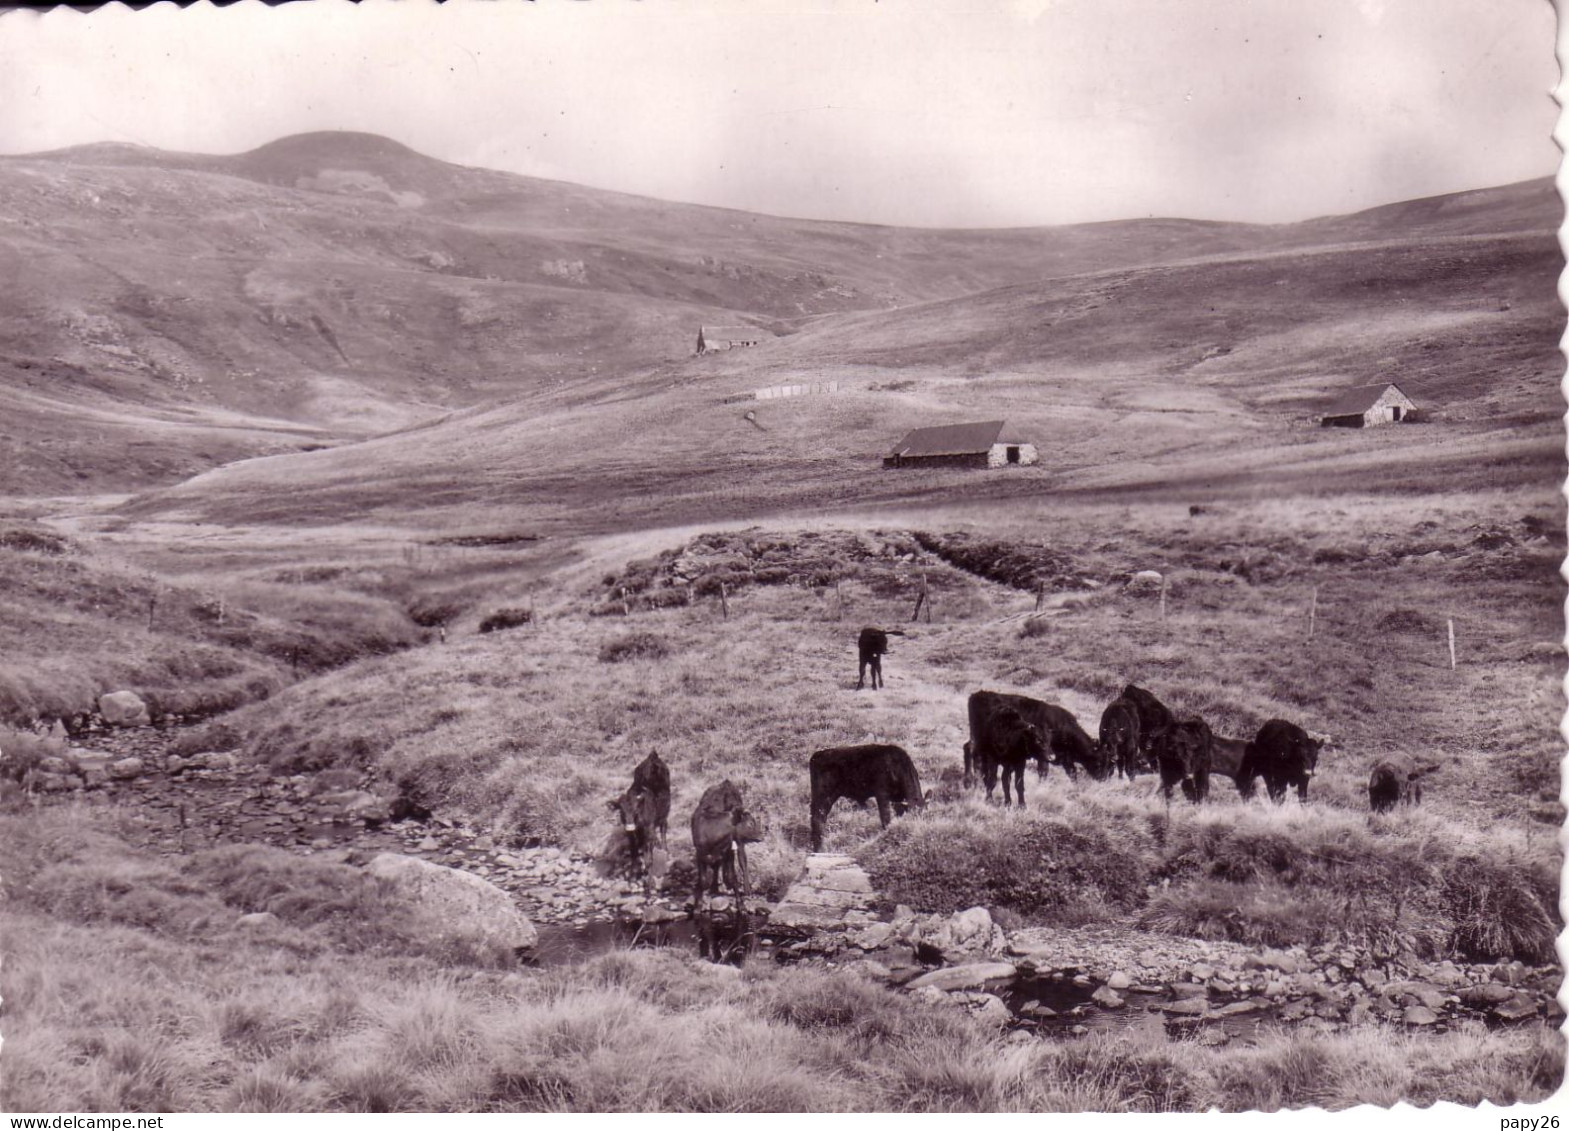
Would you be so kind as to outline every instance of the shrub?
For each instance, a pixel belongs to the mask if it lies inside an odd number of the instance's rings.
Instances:
[[[894,824],[862,856],[875,887],[891,901],[933,911],[950,912],[978,905],[1006,908],[1028,918],[1064,924],[1104,919],[1109,909],[1132,909],[1143,897],[1149,871],[1141,854],[1096,828],[1076,828],[1059,819],[1027,816],[978,823],[960,818],[908,819]]]
[[[1025,639],[1041,638],[1050,634],[1050,624],[1048,618],[1037,616],[1031,616],[1024,621],[1019,634],[1020,638]]]
[[[600,661],[606,663],[617,663],[629,660],[660,659],[669,655],[670,650],[663,638],[648,632],[635,632],[607,642],[601,648],[598,655]]]
[[[72,546],[69,540],[43,527],[6,525],[0,528],[0,548],[58,556],[71,552]]]
[[[481,621],[478,628],[479,633],[487,633],[528,624],[532,621],[533,615],[532,610],[527,608],[510,607],[500,609],[490,614]]]

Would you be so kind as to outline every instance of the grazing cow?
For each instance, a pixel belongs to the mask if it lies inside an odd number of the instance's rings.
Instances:
[[[1251,796],[1254,782],[1259,777],[1263,777],[1269,798],[1277,803],[1283,803],[1288,786],[1296,785],[1300,801],[1306,802],[1309,781],[1314,773],[1323,741],[1311,738],[1300,726],[1280,719],[1272,719],[1265,723],[1251,742],[1247,744],[1237,779],[1244,796]]]
[[[1103,745],[1091,739],[1073,715],[1063,707],[1044,703],[1042,715],[1050,725],[1048,740],[1052,761],[1061,766],[1070,778],[1076,778],[1079,769],[1083,769],[1095,780],[1104,780],[1111,776],[1114,766],[1113,759]]]
[[[1371,809],[1376,812],[1388,812],[1401,802],[1411,807],[1420,803],[1423,791],[1420,778],[1439,769],[1435,764],[1416,769],[1405,759],[1391,759],[1381,761],[1375,765],[1370,777],[1368,790]]]
[[[1105,757],[1115,767],[1118,774],[1130,780],[1139,772],[1147,767],[1143,762],[1140,749],[1140,724],[1138,708],[1134,701],[1124,698],[1118,698],[1110,703],[1102,714],[1099,730],[1099,742]]]
[[[909,808],[922,808],[924,801],[918,776],[908,753],[898,745],[868,744],[819,750],[811,755],[809,765],[811,792],[810,813],[812,851],[821,851],[823,826],[834,803],[843,797],[863,805],[870,799],[876,800],[882,827],[887,829],[893,813],[902,817]]]
[[[881,657],[888,652],[888,639],[890,635],[901,636],[905,633],[896,629],[886,630],[873,627],[862,627],[858,639],[859,672],[856,690],[862,689],[868,672],[870,670],[872,690],[876,690],[884,685],[881,667]]]
[[[667,828],[671,794],[669,769],[655,750],[651,752],[634,770],[632,784],[634,789],[642,788],[648,791],[654,799],[655,813],[654,824],[661,848],[667,847]]]
[[[1139,715],[1140,751],[1147,759],[1151,755],[1154,736],[1160,731],[1171,725],[1175,720],[1173,713],[1151,693],[1130,683],[1122,691],[1121,698],[1131,701],[1136,707]]]
[[[1252,782],[1244,790],[1240,772],[1248,743],[1242,740],[1212,735],[1210,775],[1221,775],[1233,780],[1244,797],[1252,797]]]
[[[717,891],[721,879],[735,896],[737,911],[741,909],[748,883],[745,843],[760,841],[764,829],[759,819],[744,807],[739,789],[726,779],[705,791],[691,819],[696,870],[694,913],[701,908],[705,893]]]
[[[969,740],[964,744],[964,781],[966,788],[973,786],[976,778],[985,776],[988,763],[994,761],[993,753],[1003,735],[991,723],[1003,710],[1011,710],[1029,723],[1034,723],[1040,750],[1037,760],[1038,775],[1043,778],[1049,770],[1049,726],[1045,722],[1042,709],[1049,706],[1039,700],[1015,694],[981,690],[971,694],[968,701]]]
[[[1175,722],[1156,734],[1153,741],[1155,761],[1161,778],[1161,792],[1169,803],[1174,789],[1180,783],[1184,796],[1191,802],[1198,804],[1207,798],[1209,773],[1211,769],[1213,736],[1209,726],[1200,718],[1191,718]]]

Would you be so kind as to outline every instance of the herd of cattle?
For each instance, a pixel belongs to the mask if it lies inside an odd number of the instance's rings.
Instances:
[[[1098,738],[1092,739],[1073,715],[1063,707],[1023,695],[986,690],[973,691],[968,700],[969,738],[963,743],[963,783],[966,790],[983,781],[990,802],[1000,776],[1005,804],[1024,806],[1024,770],[1033,761],[1042,779],[1054,763],[1074,779],[1082,771],[1095,781],[1158,772],[1161,792],[1169,803],[1178,787],[1190,802],[1204,802],[1214,773],[1231,778],[1244,799],[1253,797],[1260,778],[1273,802],[1282,803],[1293,786],[1304,804],[1323,744],[1291,721],[1270,719],[1247,741],[1216,736],[1201,717],[1180,718],[1149,691],[1131,684],[1102,712]],[[927,801],[910,754],[895,744],[865,744],[818,750],[809,759],[811,848],[820,852],[827,816],[838,799],[876,803],[882,825]],[[691,818],[696,871],[695,907],[722,882],[740,899],[748,889],[745,844],[762,839],[762,822],[744,806],[739,789],[728,779],[706,790]],[[655,751],[635,769],[631,788],[609,804],[621,821],[626,856],[634,873],[646,879],[655,841],[664,849],[670,801],[670,770]],[[1370,807],[1378,812],[1421,801],[1421,778],[1437,767],[1412,768],[1397,761],[1381,761],[1368,782]],[[887,650],[887,631],[869,628],[860,633],[861,688],[869,669],[874,690],[882,684],[880,658]]]

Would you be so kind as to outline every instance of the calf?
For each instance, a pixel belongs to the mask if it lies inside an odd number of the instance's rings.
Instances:
[[[1042,773],[1046,764],[1048,748],[1047,741],[1038,728],[1013,706],[1002,705],[984,719],[979,736],[966,746],[984,781],[988,801],[992,800],[1000,768],[1005,804],[1012,804],[1015,791],[1020,808],[1024,806],[1024,767],[1033,759]]]
[[[863,627],[859,633],[858,642],[859,671],[856,689],[861,690],[870,670],[872,689],[876,690],[884,685],[881,668],[881,657],[888,652],[888,636],[893,635],[904,636],[901,630],[886,630],[873,627]]]
[[[1284,720],[1272,719],[1265,723],[1251,742],[1247,744],[1237,778],[1239,787],[1246,796],[1250,796],[1256,779],[1263,776],[1269,798],[1277,803],[1283,803],[1288,787],[1293,785],[1297,788],[1299,801],[1306,803],[1308,784],[1315,770],[1323,741],[1313,739],[1299,726]]]
[[[1137,705],[1129,699],[1119,698],[1110,703],[1102,714],[1099,731],[1099,742],[1105,757],[1116,769],[1119,775],[1130,780],[1147,767],[1143,762],[1140,747],[1141,732]]]
[[[1051,727],[1047,742],[1052,755],[1051,760],[1063,768],[1070,778],[1076,778],[1079,769],[1084,769],[1094,780],[1105,780],[1113,772],[1113,760],[1101,744],[1091,739],[1073,715],[1063,707],[1045,703],[1041,715]]]
[[[1222,775],[1234,781],[1243,797],[1251,797],[1253,792],[1251,781],[1244,792],[1240,771],[1247,746],[1246,741],[1213,735],[1211,746],[1211,775]]]
[[[1161,792],[1169,804],[1174,788],[1180,783],[1185,798],[1196,804],[1207,799],[1209,774],[1211,769],[1213,736],[1209,726],[1200,718],[1191,718],[1176,722],[1158,732],[1153,739],[1155,759],[1161,780]]]
[[[741,911],[748,884],[745,844],[761,840],[764,828],[758,818],[744,807],[739,788],[726,780],[705,790],[691,819],[691,826],[696,868],[694,899],[694,914],[702,907],[704,894],[717,891],[721,878],[735,897],[737,911]]]
[[[1121,697],[1131,702],[1138,711],[1140,732],[1140,751],[1147,759],[1151,754],[1155,735],[1176,721],[1173,713],[1150,692],[1130,683],[1122,690]]]
[[[1401,803],[1412,806],[1420,803],[1423,791],[1420,778],[1437,770],[1436,764],[1416,769],[1403,759],[1382,760],[1375,765],[1371,774],[1368,788],[1370,807],[1374,812],[1388,812]]]
[[[995,780],[995,765],[999,745],[1013,742],[1015,737],[1011,732],[1005,734],[995,726],[993,721],[1006,711],[1011,711],[1034,729],[1036,736],[1035,745],[1038,775],[1044,777],[1048,770],[1050,724],[1046,719],[1045,709],[1050,705],[1030,697],[980,689],[970,695],[967,706],[970,735],[964,746],[964,779],[966,788],[972,786],[977,776],[985,777],[990,772]]]
[[[646,787],[635,784],[609,803],[609,807],[616,815],[621,824],[627,860],[627,869],[634,878],[642,880],[646,890],[650,885],[652,877],[650,872],[654,835],[658,821],[657,801],[653,792]]]
[[[646,790],[652,795],[654,803],[654,824],[661,848],[667,848],[667,829],[671,795],[669,769],[656,751],[652,751],[633,771],[632,785],[634,789],[641,788]]]
[[[924,801],[917,773],[907,752],[897,745],[870,744],[820,750],[810,755],[809,766],[811,793],[810,810],[812,851],[821,851],[823,826],[834,803],[843,797],[864,805],[869,800],[876,799],[882,827],[887,829],[893,813],[902,817],[909,808],[922,808]]]

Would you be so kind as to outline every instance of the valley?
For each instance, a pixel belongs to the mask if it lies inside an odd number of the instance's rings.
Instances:
[[[1465,985],[1549,985],[1557,968],[1564,524],[1557,196],[1543,180],[1276,227],[1156,220],[1006,232],[908,230],[753,217],[446,165],[366,135],[305,135],[230,158],[104,146],[0,161],[0,279],[0,374],[0,747],[9,757],[0,833],[17,864],[5,888],[21,929],[7,943],[8,1101],[85,1110],[1132,1109],[1343,1107],[1362,1101],[1538,1102],[1561,1084],[1564,1054],[1547,997],[1507,1022],[1454,1002],[1397,1002],[1381,985],[1428,982],[1446,961]],[[1183,956],[1139,974],[1170,988],[1201,968],[1283,950],[1352,971],[1334,993],[1282,984],[1276,1006],[1323,1003],[1227,1049],[1191,1028],[1066,1033],[988,1022],[982,1003],[897,990],[919,953],[825,942],[793,965],[712,966],[681,953],[621,951],[541,972],[477,937],[423,938],[304,810],[314,795],[357,789],[416,813],[354,835],[483,873],[548,850],[578,878],[612,832],[605,804],[655,748],[672,767],[670,906],[684,910],[691,854],[686,821],[705,787],[730,777],[767,826],[750,851],[755,894],[776,901],[807,863],[809,753],[874,740],[906,748],[932,800],[888,827],[844,802],[824,845],[866,867],[887,920],[986,909],[1009,940],[1061,939],[1055,965],[1107,980],[1160,937]],[[1204,806],[1161,800],[1153,779],[1030,778],[1027,809],[1004,812],[956,783],[970,691],[996,687],[1065,705],[1093,735],[1102,709],[1131,681],[1234,739],[1283,717],[1329,737],[1307,804],[1245,799],[1222,777]],[[176,847],[115,789],[26,777],[53,748],[89,745],[100,694],[133,689],[180,755],[230,755],[244,782],[280,782],[287,799]],[[912,427],[993,419],[1040,450],[1032,467],[885,469],[880,458]],[[1314,412],[1345,388],[1390,380],[1416,400],[1419,422],[1369,429],[1319,428]],[[1438,763],[1420,806],[1368,812],[1369,769],[1392,756]],[[900,627],[879,692],[853,690],[860,626]],[[693,357],[699,324],[767,326],[762,345]],[[836,381],[833,393],[739,401],[750,389]],[[523,911],[551,922],[549,883],[530,873]],[[486,846],[449,857],[446,829],[462,825]],[[258,934],[235,918],[266,912],[277,921]],[[892,1048],[882,1076],[858,1067]]]

